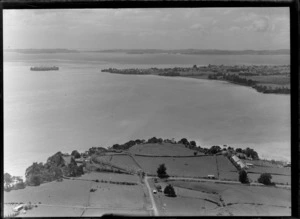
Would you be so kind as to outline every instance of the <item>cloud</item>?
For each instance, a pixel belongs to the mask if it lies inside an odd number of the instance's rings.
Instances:
[[[265,17],[261,17],[259,18],[252,23],[251,28],[255,31],[259,32],[263,32],[267,31],[270,26],[269,24],[269,20]]]
[[[198,24],[194,24],[190,26],[190,29],[195,30],[203,31],[204,30],[204,26],[202,24],[196,23]]]

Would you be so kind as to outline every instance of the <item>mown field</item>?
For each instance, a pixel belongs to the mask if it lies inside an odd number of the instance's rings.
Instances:
[[[117,185],[104,183],[100,183],[93,182],[91,187],[97,190],[90,193],[89,202],[89,207],[98,207],[110,209],[118,209],[137,210],[141,210],[145,207],[144,202],[144,196],[143,189],[141,185],[134,185],[136,186],[128,185]]]
[[[163,144],[144,144],[136,145],[130,148],[129,151],[130,153],[135,154],[151,155],[158,156],[192,156],[194,155],[194,151],[187,148],[182,144],[181,144],[161,143]],[[198,152],[199,155],[202,154]]]
[[[239,179],[239,175],[237,170],[235,166],[231,163],[227,157],[221,155],[216,157],[218,166],[219,175],[219,179],[224,180],[229,180],[238,181]]]
[[[21,202],[28,203],[26,202],[36,203],[41,202],[42,204],[65,205],[85,205],[89,194],[89,190],[91,182],[87,181],[69,180],[65,179],[61,182],[57,182],[55,181],[43,184],[39,186],[28,186],[24,189],[19,190],[15,190],[8,192],[4,192],[4,202]]]
[[[138,170],[140,169],[134,161],[133,158],[132,158],[128,155],[114,155],[113,157],[112,155],[112,160],[110,162],[114,165],[124,168],[128,170]]]
[[[167,169],[167,173],[171,176],[199,177],[205,177],[212,174],[217,176],[217,171],[216,160],[215,156],[207,156],[195,157],[181,158],[159,157],[149,157],[135,156],[136,160],[145,172],[151,175],[157,175],[157,169],[160,164],[165,164]]]
[[[222,184],[199,182],[169,181],[175,188],[184,188],[189,189],[192,191],[198,191],[212,195],[219,198],[219,204],[223,203],[226,210],[226,214],[237,216],[243,215],[260,216],[264,215],[273,216],[286,216],[290,215],[291,211],[291,190],[284,189],[272,187],[247,186],[243,185],[236,185]],[[217,209],[216,207],[217,212],[213,212],[217,215],[219,214],[224,215],[221,208]],[[188,193],[182,193],[188,196]]]
[[[22,214],[19,216],[43,217],[48,216],[79,216],[83,213],[84,207],[96,208],[98,209],[88,209],[84,215],[93,215],[93,212],[104,213],[120,212],[121,213],[127,212],[139,215],[147,215],[148,213],[149,203],[145,189],[140,183],[138,177],[133,175],[108,173],[100,173],[94,172],[72,179],[65,179],[61,182],[53,182],[47,183],[34,187],[27,187],[21,190],[12,190],[14,191],[4,193],[4,203],[19,202],[37,204],[43,204],[30,210],[26,214]],[[138,183],[135,185],[130,185],[112,184],[108,181],[121,182],[131,182]],[[12,212],[11,211],[12,206],[7,205],[6,209],[6,213]],[[100,180],[104,180],[108,183],[101,183]],[[89,191],[95,188],[94,192]],[[100,182],[95,182],[96,178]]]
[[[282,168],[272,167],[267,167],[255,166],[250,168],[246,171],[248,172],[251,173],[269,173],[277,175],[283,175],[290,176],[291,174],[291,168],[289,167]]]
[[[82,176],[77,178],[77,179],[90,180],[97,180],[101,181],[102,180],[120,182],[129,182],[136,183],[140,182],[139,177],[135,175],[123,174],[113,173],[107,172],[92,172],[82,175]]]

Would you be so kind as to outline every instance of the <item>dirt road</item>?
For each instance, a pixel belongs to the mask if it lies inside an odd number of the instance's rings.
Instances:
[[[151,190],[151,188],[149,184],[148,179],[152,178],[153,177],[148,177],[146,174],[145,179],[145,183],[148,189],[152,205],[153,210],[154,212],[154,216],[159,216],[157,207],[154,199],[153,194]]]

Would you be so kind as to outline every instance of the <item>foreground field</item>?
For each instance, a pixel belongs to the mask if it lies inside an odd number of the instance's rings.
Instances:
[[[139,183],[139,177],[125,174],[103,173],[94,172],[74,179],[65,179],[61,182],[54,182],[46,183],[36,187],[29,187],[29,186],[22,190],[16,190],[4,193],[4,203],[12,203],[19,202],[37,204],[38,206],[26,212],[26,214],[20,214],[21,217],[27,216],[34,217],[57,216],[68,216],[95,215],[99,216],[112,212],[121,214],[125,212],[135,215],[148,215],[149,204],[145,188]],[[110,183],[110,181],[117,182],[129,182],[136,183],[130,185],[114,184]],[[12,206],[7,206],[6,214],[10,213]],[[103,180],[107,183],[101,183],[100,180]],[[97,178],[100,182],[94,182]],[[95,192],[90,192],[92,188]]]
[[[158,156],[192,156],[194,155],[194,151],[187,148],[182,144],[163,143],[161,144],[144,144],[136,145],[130,148],[129,151],[130,153],[135,154],[149,155]],[[202,154],[198,152],[199,155]]]
[[[194,199],[195,191],[204,193],[205,200],[211,200],[213,196],[218,204],[216,208],[210,210],[206,209],[206,214],[208,215],[212,214],[217,215],[232,215],[237,216],[248,215],[255,216],[253,215],[266,216],[289,216],[291,213],[291,190],[283,189],[272,187],[263,187],[239,185],[218,184],[214,183],[194,182],[170,181],[169,183],[173,185],[181,198],[184,196],[189,196]],[[179,192],[183,189],[188,189],[192,191],[191,195],[186,192]],[[177,205],[175,201],[170,209],[175,208]]]

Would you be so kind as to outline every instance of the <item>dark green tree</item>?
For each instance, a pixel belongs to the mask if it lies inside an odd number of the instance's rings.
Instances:
[[[159,178],[167,178],[168,176],[166,172],[166,169],[165,164],[160,164],[160,165],[157,170],[157,174]]]
[[[275,184],[271,182],[272,177],[270,173],[262,173],[258,179],[258,182],[263,184],[266,185],[273,185]]]
[[[250,183],[249,182],[249,178],[248,180],[247,172],[245,170],[241,170],[239,173],[239,181],[244,184]]]
[[[42,180],[40,175],[31,175],[28,182],[29,185],[38,186],[41,184]]]
[[[71,156],[72,156],[76,159],[81,157],[79,152],[77,150],[73,150],[71,154]]]
[[[164,192],[164,194],[170,197],[176,197],[176,194],[174,189],[172,185],[169,184],[169,185],[165,187]]]
[[[196,147],[196,142],[194,141],[190,141],[190,144],[192,147]]]

